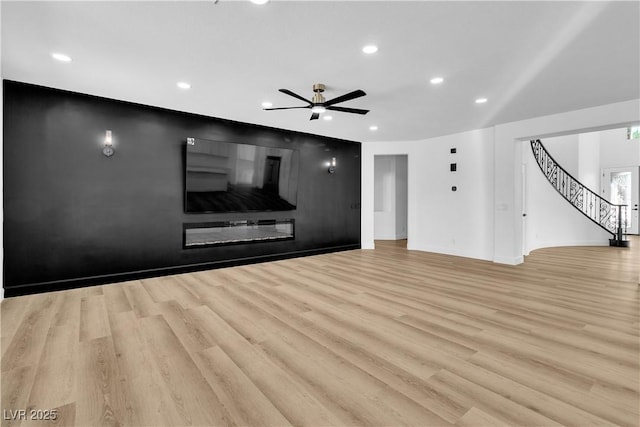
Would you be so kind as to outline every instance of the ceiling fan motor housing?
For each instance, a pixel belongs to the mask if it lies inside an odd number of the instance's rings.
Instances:
[[[312,102],[315,104],[321,104],[325,102],[325,98],[323,97],[322,92],[324,92],[326,88],[324,84],[319,84],[319,83],[313,85],[314,97],[313,95]]]

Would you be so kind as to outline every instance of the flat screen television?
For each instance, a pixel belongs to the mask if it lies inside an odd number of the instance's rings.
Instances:
[[[264,211],[287,211],[296,209],[298,181],[299,155],[298,151],[293,149],[268,147],[249,144],[216,141],[193,138],[188,138],[186,148],[185,213],[243,212]]]

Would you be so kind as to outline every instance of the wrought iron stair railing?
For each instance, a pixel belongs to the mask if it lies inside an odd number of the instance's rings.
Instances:
[[[589,219],[614,236],[609,242],[613,246],[626,246],[623,236],[623,229],[626,223],[627,206],[613,204],[592,191],[576,179],[559,165],[553,158],[539,139],[530,141],[534,157],[541,170],[549,182],[558,192],[564,198]]]

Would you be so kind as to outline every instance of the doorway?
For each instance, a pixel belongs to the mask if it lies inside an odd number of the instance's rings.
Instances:
[[[272,156],[268,156],[266,160],[265,166],[264,179],[263,187],[264,191],[269,192],[275,194],[279,194],[279,180],[281,157]]]
[[[522,215],[521,219],[522,223],[522,254],[525,256],[529,255],[529,250],[527,246],[527,234],[528,230],[527,225],[527,200],[526,196],[527,192],[527,164],[522,162],[521,169],[521,197]],[[525,141],[523,143],[523,149],[526,150],[529,142]]]
[[[601,190],[604,198],[614,204],[627,206],[626,218],[623,217],[623,226],[626,230],[626,234],[639,234],[639,228],[638,207],[640,192],[640,167],[617,167],[602,169],[601,180]]]
[[[374,241],[395,241],[406,244],[408,233],[408,155],[374,155]]]

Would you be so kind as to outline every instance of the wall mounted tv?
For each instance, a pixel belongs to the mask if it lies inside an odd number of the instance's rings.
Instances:
[[[186,148],[185,213],[243,212],[262,211],[286,211],[296,209],[298,181],[299,155],[298,150],[269,147],[247,144],[188,138]]]

